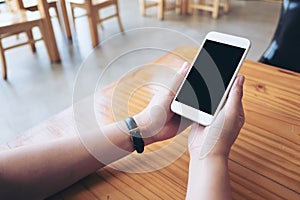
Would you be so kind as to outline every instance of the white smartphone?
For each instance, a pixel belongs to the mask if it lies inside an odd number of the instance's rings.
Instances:
[[[206,36],[193,62],[191,67],[171,104],[171,110],[180,115],[206,126],[211,124],[224,104],[230,89],[233,83],[250,47],[250,42],[248,39],[222,33],[216,32],[209,32]]]

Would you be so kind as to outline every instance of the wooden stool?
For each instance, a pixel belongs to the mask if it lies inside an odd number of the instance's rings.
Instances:
[[[141,15],[144,16],[146,15],[146,9],[153,7],[157,7],[158,9],[157,15],[158,19],[163,20],[164,18],[164,13],[165,11],[176,10],[176,12],[181,14],[181,8],[182,4],[181,0],[172,0],[174,1],[166,0],[154,0],[150,1],[144,0],[140,0],[140,5]]]
[[[104,21],[112,18],[115,17],[117,18],[119,27],[121,32],[125,31],[124,30],[121,21],[119,13],[118,1],[116,0],[69,0],[71,8],[73,21],[73,23],[76,17],[79,17],[74,15],[74,9],[76,8],[80,8],[86,10],[89,24],[92,43],[92,46],[95,47],[99,44],[99,38],[98,33],[97,24],[101,24]],[[115,8],[115,13],[110,15],[106,17],[100,17],[99,11],[110,6],[114,6]]]
[[[212,12],[212,16],[214,19],[218,18],[219,12],[219,8],[221,7],[223,8],[225,13],[226,13],[230,10],[229,9],[230,0],[197,0],[197,2],[193,1],[190,1],[189,4],[189,10],[195,10],[193,9],[207,11]]]

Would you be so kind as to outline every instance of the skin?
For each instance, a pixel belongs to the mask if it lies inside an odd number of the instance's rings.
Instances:
[[[41,144],[29,145],[1,152],[0,157],[0,199],[43,199],[65,188],[102,167],[123,157],[128,155],[134,151],[130,138],[129,133],[124,122],[120,121],[108,125],[101,128],[102,134],[94,133],[95,139],[91,141],[95,151],[102,152],[111,152],[111,143],[118,147],[124,151],[109,156],[109,160],[104,164],[91,155],[76,135],[59,139],[49,142]],[[201,151],[201,139],[204,132],[208,129],[194,124],[190,137],[189,148],[191,156],[189,181],[187,195],[187,199],[225,199],[230,198],[230,192],[227,162],[229,150],[235,139],[243,123],[240,120],[244,118],[240,116],[242,110],[241,103],[240,84],[235,83],[223,110],[225,110],[225,126],[219,128],[221,135],[220,139],[205,159],[198,159],[199,147]],[[140,113],[133,117],[140,129],[144,139],[145,145],[171,138],[189,126],[191,122],[183,119],[170,111],[170,104],[178,88],[189,68],[188,64],[184,64],[180,71],[174,77],[173,82],[169,89],[161,88],[161,92],[157,95],[155,95],[147,107]],[[214,191],[215,196],[211,196],[209,190]],[[104,141],[100,146],[99,141]],[[231,109],[238,109],[232,112]],[[194,140],[195,137],[200,139]]]
[[[101,152],[111,152],[111,143],[123,150],[115,154],[111,154],[104,164],[99,161],[92,156],[82,143],[77,135],[59,139],[49,142],[41,144],[29,145],[5,151],[0,153],[0,199],[43,199],[63,189],[100,168],[123,157],[128,155],[134,151],[127,127],[123,121],[113,123],[101,128],[102,134],[94,133],[95,138],[90,145],[95,147],[94,151]],[[170,89],[161,88],[161,93],[153,97],[149,105],[140,113],[135,116],[133,116],[143,135],[145,145],[164,140],[173,137],[179,132],[189,126],[190,122],[179,128],[180,117],[171,112],[169,106],[175,93],[188,70],[189,66],[186,63],[179,72],[175,75]],[[158,117],[163,114],[166,118],[162,124]],[[103,143],[99,144],[100,140]]]
[[[236,80],[230,92],[226,103],[214,122],[210,126],[204,127],[198,124],[193,124],[189,137],[190,166],[189,167],[189,177],[187,195],[187,199],[196,199],[223,200],[232,199],[229,181],[228,166],[228,159],[230,150],[238,135],[244,123],[244,113],[242,103],[243,89],[244,77],[240,76]],[[215,143],[211,142],[211,148],[204,147],[205,143],[204,141],[212,141],[215,140]],[[203,154],[203,149],[209,149],[208,151]]]

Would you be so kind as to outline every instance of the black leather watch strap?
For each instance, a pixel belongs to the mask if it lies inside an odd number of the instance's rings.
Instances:
[[[130,117],[124,120],[129,130],[131,140],[134,148],[137,152],[138,153],[142,153],[144,150],[144,142],[139,129],[135,121],[132,117]]]

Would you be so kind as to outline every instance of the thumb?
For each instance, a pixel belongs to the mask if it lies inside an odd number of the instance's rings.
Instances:
[[[190,64],[188,62],[184,62],[179,71],[176,73],[171,85],[171,91],[175,94],[179,88],[185,77],[190,67]]]
[[[225,112],[228,117],[236,123],[236,127],[239,127],[239,129],[242,127],[245,121],[244,109],[243,108],[242,102],[243,92],[243,88],[244,80],[245,80],[244,76],[239,76],[235,81],[235,82],[229,94],[228,99],[224,108],[225,108]]]
[[[172,72],[171,74],[169,70],[169,76],[170,74],[173,78],[174,77],[170,82],[170,84],[164,87],[160,87],[153,97],[152,98],[149,105],[157,104],[161,104],[164,102],[168,104],[172,101],[185,76],[188,71],[190,66],[188,62],[184,62],[179,70],[176,72],[172,70]]]
[[[241,100],[243,96],[243,86],[245,78],[246,77],[242,76],[243,75],[237,77],[231,89],[227,100],[226,105],[230,110],[236,110],[241,106],[242,102]]]

